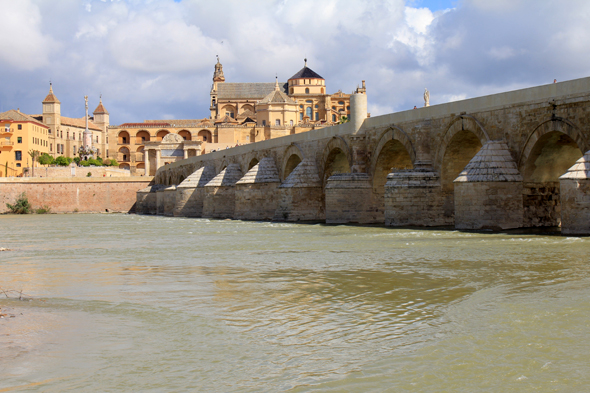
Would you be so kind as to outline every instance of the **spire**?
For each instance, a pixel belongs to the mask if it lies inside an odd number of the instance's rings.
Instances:
[[[60,102],[54,94],[52,87],[52,82],[50,82],[50,87],[49,92],[45,99],[44,98],[43,103],[60,103]]]
[[[278,81],[278,76],[276,76],[275,79],[275,91],[279,91],[280,89]]]
[[[307,58],[305,58],[304,61],[304,67],[307,67]]]
[[[94,111],[93,113],[94,115],[101,114],[108,114],[108,112],[104,106],[102,102],[102,95],[101,93],[100,98],[99,104],[97,107]]]
[[[216,62],[215,69],[213,79],[214,82],[224,82],[225,80],[223,72],[222,64],[220,62],[219,57],[220,56],[216,55],[217,59],[217,64]]]

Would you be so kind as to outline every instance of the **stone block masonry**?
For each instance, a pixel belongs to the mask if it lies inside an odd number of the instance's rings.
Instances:
[[[21,193],[25,192],[29,201],[35,209],[46,206],[50,207],[52,213],[67,213],[78,212],[83,213],[114,212],[134,212],[137,192],[147,187],[153,178],[149,177],[131,178],[133,177],[117,178],[74,178],[70,179],[58,178],[0,178],[0,214],[9,211],[5,203],[13,203]]]

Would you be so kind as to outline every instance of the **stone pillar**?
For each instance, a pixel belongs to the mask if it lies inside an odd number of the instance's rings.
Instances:
[[[149,154],[150,150],[148,150],[144,149],[144,156],[145,170],[145,174],[146,176],[150,176],[150,169]]]
[[[325,190],[325,199],[326,223],[357,223],[362,224],[377,223],[380,219],[379,214],[374,207],[372,201],[372,190],[371,179],[367,173],[343,173],[341,174],[336,174],[328,178]]]
[[[163,205],[164,209],[163,214],[166,216],[173,216],[173,212],[175,205],[176,199],[176,195],[177,185],[172,185],[163,189],[163,196],[164,200]]]
[[[239,180],[236,184],[235,195],[235,211],[234,218],[244,220],[272,220],[278,205],[278,199],[279,195],[278,190],[280,183],[279,173],[273,159],[269,157],[265,157]]]
[[[205,196],[203,204],[203,217],[210,218],[233,218],[235,209],[235,184],[242,176],[242,172],[238,164],[231,164],[205,185]]]
[[[186,159],[188,158],[188,151],[185,147],[183,150],[183,154],[185,160]]]
[[[561,231],[562,235],[590,235],[590,151],[588,151],[563,175],[560,178],[561,218]]]
[[[444,200],[441,189],[440,178],[429,163],[417,163],[414,169],[394,171],[388,175],[385,187],[384,203],[385,207],[384,217],[386,226],[444,226],[452,224],[452,218],[444,216]]]
[[[367,173],[367,156],[366,137],[363,133],[359,135],[352,135],[350,136],[352,155],[352,160],[351,173]]]
[[[454,194],[455,206],[455,228],[460,229],[487,229],[499,230],[523,227],[523,179],[505,143],[501,141],[488,141],[479,151],[455,180]]]
[[[322,194],[322,183],[319,177],[317,168],[315,163],[312,159],[304,158],[284,181],[279,187],[279,202],[273,218],[274,221],[282,221],[295,222],[299,221],[308,222],[316,222],[325,220],[324,205]]]
[[[136,214],[149,214],[153,215],[157,214],[157,190],[158,190],[166,186],[158,185],[153,185],[145,188],[136,192],[136,206],[135,210]]]
[[[184,180],[181,184],[177,186],[175,206],[173,213],[174,216],[192,217],[201,217],[203,212],[203,204],[205,193],[204,186],[215,177],[215,168],[212,166],[206,166],[196,170],[196,171]]]
[[[161,153],[160,149],[156,149],[156,172],[160,167]]]
[[[165,187],[167,186],[161,185],[161,188],[156,189],[156,214],[159,215],[164,215],[165,209]]]

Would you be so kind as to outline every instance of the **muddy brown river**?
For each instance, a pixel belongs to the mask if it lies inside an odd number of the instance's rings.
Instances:
[[[0,252],[0,288],[24,293],[22,301],[16,292],[0,293],[0,349],[0,392],[25,391],[62,392],[168,391],[241,392],[578,392],[590,390],[590,238],[572,238],[542,234],[501,234],[452,231],[226,221],[109,214],[0,216],[1,246],[12,250]]]

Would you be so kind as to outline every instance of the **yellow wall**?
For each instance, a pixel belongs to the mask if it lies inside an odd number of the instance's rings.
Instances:
[[[6,164],[8,164],[8,176],[20,176],[23,172],[23,168],[32,166],[32,159],[28,152],[35,149],[41,153],[49,153],[48,127],[35,122],[25,121],[20,121],[2,120],[0,132],[0,176],[4,177],[6,174]],[[10,132],[6,132],[6,125],[10,124]],[[17,159],[17,152],[20,152],[20,160]],[[40,166],[37,162],[34,166]]]

